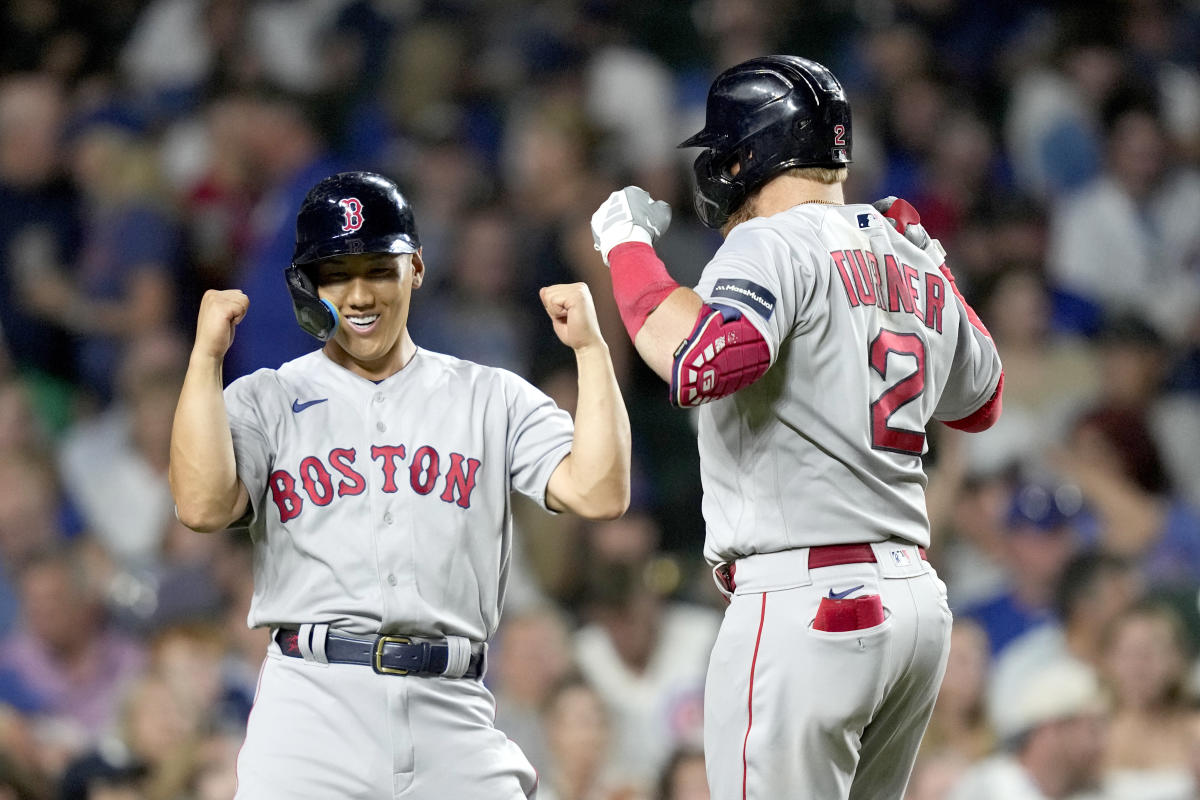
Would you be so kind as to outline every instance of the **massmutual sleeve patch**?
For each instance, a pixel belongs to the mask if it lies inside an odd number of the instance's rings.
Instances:
[[[758,284],[744,279],[718,279],[709,294],[712,299],[723,298],[740,301],[744,305],[760,314],[764,320],[769,320],[774,312],[776,302],[776,298],[770,291]]]

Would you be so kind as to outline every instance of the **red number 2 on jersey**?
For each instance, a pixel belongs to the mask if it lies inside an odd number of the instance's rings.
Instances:
[[[905,405],[918,397],[924,391],[926,354],[924,342],[918,335],[911,333],[900,333],[884,329],[869,345],[869,364],[884,380],[888,381],[887,366],[889,353],[912,356],[916,359],[916,369],[893,383],[871,404],[872,445],[874,449],[917,455],[921,455],[925,441],[924,431],[914,431],[891,427],[888,422],[893,415]]]

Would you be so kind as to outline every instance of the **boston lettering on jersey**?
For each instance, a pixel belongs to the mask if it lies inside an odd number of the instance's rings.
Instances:
[[[325,459],[316,456],[308,456],[301,460],[294,474],[286,470],[276,470],[269,475],[268,483],[273,500],[280,514],[280,522],[287,522],[301,514],[306,500],[319,507],[328,506],[336,497],[361,495],[367,488],[367,478],[355,468],[357,455],[354,448],[334,448]],[[408,487],[418,495],[429,495],[441,483],[443,489],[437,496],[442,501],[468,509],[481,461],[453,451],[445,460],[433,446],[423,445],[416,449],[408,466]],[[407,457],[407,448],[401,445],[371,446],[370,458],[376,463],[382,479],[381,490],[386,493],[396,493],[403,479],[396,480],[400,465]]]
[[[942,314],[946,297],[944,278],[934,273],[926,273],[922,282],[920,272],[910,265],[900,263],[890,254],[884,256],[884,268],[880,270],[874,253],[859,249],[830,251],[831,256],[838,271],[851,307],[875,305],[890,312],[902,312],[914,314],[927,328],[942,333]]]

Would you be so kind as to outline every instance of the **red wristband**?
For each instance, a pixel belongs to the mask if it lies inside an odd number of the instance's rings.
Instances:
[[[623,322],[631,339],[635,339],[647,318],[679,284],[671,277],[651,246],[640,242],[628,242],[615,246],[609,253],[614,296]]]

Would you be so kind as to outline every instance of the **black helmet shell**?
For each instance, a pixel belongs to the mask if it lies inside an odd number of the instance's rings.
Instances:
[[[323,342],[332,338],[338,324],[338,312],[329,302],[319,298],[311,264],[335,256],[369,253],[407,254],[417,252],[420,246],[411,206],[393,181],[381,175],[369,172],[343,172],[324,179],[309,191],[297,215],[295,247],[292,262],[286,269],[285,276],[297,320],[302,328]]]
[[[361,253],[414,253],[420,246],[411,206],[393,181],[381,175],[369,172],[343,172],[324,179],[309,191],[298,213],[296,223],[296,241],[292,264],[303,265],[334,256]]]
[[[720,228],[753,190],[778,172],[797,167],[837,168],[851,163],[851,113],[842,85],[828,69],[814,61],[790,55],[773,55],[748,60],[723,72],[715,79],[708,93],[705,128],[678,146],[707,148],[695,161],[696,188],[694,197],[697,213],[706,226]],[[740,166],[736,176],[729,172],[734,163]]]

